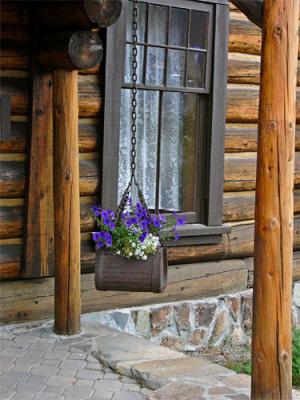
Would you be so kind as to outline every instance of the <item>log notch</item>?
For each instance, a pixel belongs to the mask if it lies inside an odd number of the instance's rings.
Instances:
[[[40,64],[44,66],[48,69],[65,69],[63,70],[86,69],[93,68],[99,65],[102,59],[103,53],[103,48],[101,40],[96,32],[82,30],[70,31],[54,34],[43,38],[38,59]]]
[[[263,10],[263,0],[231,0],[231,2],[241,10],[248,18],[251,21],[255,24],[260,27],[262,26]]]
[[[293,181],[296,105],[296,81],[298,37],[299,0],[285,1],[264,0],[263,23],[263,40],[259,118],[258,156],[256,194],[255,259],[253,315],[252,356],[253,371],[252,376],[252,399],[259,400],[280,399],[288,400],[292,398],[291,387],[291,294],[292,272],[293,220]]]
[[[60,70],[55,70],[53,78],[53,85],[54,93],[53,97],[54,119],[54,187],[55,243],[56,276],[55,283],[55,331],[60,334],[77,334],[80,330],[80,317],[81,313],[80,294],[80,214],[79,191],[79,168],[78,145],[78,73]]]

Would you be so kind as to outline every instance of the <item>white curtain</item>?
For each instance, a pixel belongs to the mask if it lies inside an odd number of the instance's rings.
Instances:
[[[163,92],[162,98],[160,122],[161,128],[161,145],[159,188],[159,209],[182,211],[182,179],[183,157],[184,125],[186,102],[186,94],[178,92]],[[137,177],[149,207],[155,209],[156,178],[158,147],[159,105],[159,91],[149,90],[139,90],[137,100]],[[119,199],[128,183],[130,176],[130,148],[131,126],[131,89],[122,89],[121,106],[119,163]],[[163,86],[165,77],[165,64],[166,50],[149,46],[147,61],[146,76],[146,84]],[[167,81],[170,86],[183,86],[184,79],[185,51],[170,51],[168,57],[169,64]],[[165,7],[152,7],[149,37],[152,43],[163,43],[166,36],[163,31],[166,19]],[[131,46],[127,45],[125,68],[125,82],[131,83]],[[138,46],[138,83],[143,81],[144,50],[142,46]],[[179,25],[177,29],[172,31],[172,35],[178,34],[178,38],[173,37],[173,42],[181,43],[180,36],[187,34]]]

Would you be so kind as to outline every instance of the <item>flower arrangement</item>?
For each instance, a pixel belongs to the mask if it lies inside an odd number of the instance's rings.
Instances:
[[[148,256],[155,254],[157,250],[161,245],[161,240],[170,238],[179,239],[177,227],[185,223],[185,216],[180,216],[174,211],[169,217],[161,214],[150,214],[149,211],[138,202],[133,206],[129,198],[127,206],[118,219],[112,210],[106,209],[102,209],[99,205],[92,208],[99,231],[92,233],[92,237],[99,249],[104,248],[118,255],[123,256],[129,259],[147,260]]]

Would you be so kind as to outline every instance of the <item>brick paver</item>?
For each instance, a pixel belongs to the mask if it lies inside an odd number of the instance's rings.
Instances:
[[[104,366],[95,359],[90,352],[93,335],[83,334],[72,337],[61,337],[54,334],[49,323],[41,327],[22,329],[18,327],[9,331],[5,328],[0,328],[0,400],[86,400],[146,400],[149,392],[138,384],[132,379],[120,376]]]

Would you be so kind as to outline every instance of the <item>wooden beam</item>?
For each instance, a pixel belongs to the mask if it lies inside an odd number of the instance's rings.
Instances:
[[[264,0],[261,84],[259,115],[259,128],[256,193],[255,248],[254,254],[255,262],[253,310],[252,361],[253,366],[251,399],[256,400],[266,400],[275,399],[292,400],[291,369],[291,301],[293,229],[293,181],[296,109],[296,85],[299,13],[299,0]]]
[[[40,277],[54,274],[54,227],[53,194],[53,134],[52,111],[52,74],[42,69],[34,61],[33,70],[32,105],[32,115],[29,164],[29,174],[27,194],[27,208],[25,238],[25,253],[24,262],[22,265],[22,276],[27,278],[30,277]]]
[[[56,265],[55,288],[55,333],[72,335],[80,332],[80,317],[81,313],[80,294],[80,214],[79,191],[79,167],[78,144],[78,75],[76,71],[71,72],[60,70],[55,70],[53,79],[54,137],[54,204],[55,226],[55,259]]]
[[[40,51],[38,56],[38,60],[41,65],[50,70],[54,69],[75,70],[94,68],[100,65],[103,55],[103,49],[102,42],[97,32],[82,30],[76,31],[69,31],[53,34],[44,38],[41,40]]]
[[[263,9],[263,0],[231,0],[232,3],[236,6],[247,16],[249,20],[256,24],[257,26],[262,27]]]

